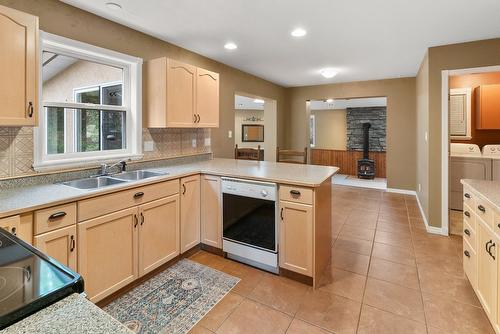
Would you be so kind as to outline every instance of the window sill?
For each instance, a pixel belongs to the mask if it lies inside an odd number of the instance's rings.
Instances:
[[[139,160],[143,158],[143,154],[110,154],[105,157],[99,157],[91,158],[87,157],[81,158],[56,160],[40,162],[35,162],[33,165],[33,169],[37,172],[51,172],[61,170],[83,168],[94,167],[98,167],[98,164],[102,163],[115,162],[119,160]]]

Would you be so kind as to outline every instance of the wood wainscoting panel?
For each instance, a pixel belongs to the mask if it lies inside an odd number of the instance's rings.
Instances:
[[[339,168],[339,174],[353,175],[357,175],[357,161],[363,157],[363,151],[357,151],[336,150],[324,149],[311,149],[311,164],[316,165],[334,166]],[[375,177],[386,178],[386,152],[369,152],[369,158],[375,160]]]

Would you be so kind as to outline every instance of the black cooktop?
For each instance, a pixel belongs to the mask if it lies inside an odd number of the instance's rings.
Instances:
[[[17,321],[44,308],[53,303],[74,293],[83,293],[83,280],[81,276],[9,233],[0,228],[0,329],[4,328]]]

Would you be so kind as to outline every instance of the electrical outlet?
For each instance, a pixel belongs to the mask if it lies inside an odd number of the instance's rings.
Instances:
[[[228,132],[228,138],[232,138],[232,132],[230,129]]]
[[[192,139],[192,147],[195,148],[196,148],[197,144],[197,143],[196,139]]]
[[[211,146],[211,138],[209,137],[210,138],[205,138],[204,143],[205,146]]]
[[[144,141],[143,146],[143,150],[146,152],[150,152],[154,150],[154,142],[152,141]]]
[[[428,132],[425,132],[424,137],[425,142],[429,141],[428,140]]]

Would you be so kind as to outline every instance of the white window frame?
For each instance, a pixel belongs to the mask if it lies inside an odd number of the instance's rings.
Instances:
[[[471,104],[472,88],[468,87],[469,88],[458,88],[450,89],[449,95],[465,95],[466,97],[466,135],[450,135],[450,139],[461,140],[470,140],[472,139],[471,128],[471,124],[472,120],[471,111],[472,107]]]
[[[316,140],[316,133],[315,116],[314,114],[310,114],[309,125],[310,132],[310,136],[309,140],[310,148],[315,148]]]
[[[91,165],[101,162],[122,159],[142,159],[142,59],[77,41],[40,31],[40,54],[45,51],[111,66],[123,68],[123,95],[122,100],[123,106],[108,106],[89,104],[46,101],[40,101],[40,105],[38,125],[34,132],[34,169],[38,171],[52,170],[64,167],[75,167]],[[112,150],[55,154],[47,154],[46,117],[45,106],[55,106],[76,109],[80,108],[102,110],[126,110],[126,149],[120,150]],[[40,100],[42,97],[42,84],[40,84]],[[42,68],[40,64],[40,77],[42,77]],[[65,116],[65,125],[69,121]],[[65,147],[69,144],[65,139]]]

